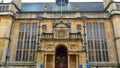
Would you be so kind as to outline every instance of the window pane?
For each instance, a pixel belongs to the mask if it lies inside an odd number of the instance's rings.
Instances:
[[[27,41],[27,49],[29,49],[29,41]]]
[[[23,58],[22,58],[24,62],[25,60],[25,51],[23,51]]]
[[[18,41],[18,44],[17,49],[22,49],[22,41]]]
[[[23,32],[24,30],[24,24],[20,24],[20,31]]]
[[[103,60],[106,61],[106,55],[104,50],[103,53]]]
[[[92,48],[89,46],[91,45],[89,39],[88,42],[88,49]]]
[[[100,51],[100,41],[98,39],[98,48]]]
[[[94,43],[95,49],[98,49],[97,42],[95,39]]]
[[[101,51],[99,51],[99,61],[103,61],[101,59]]]
[[[33,40],[31,43],[31,50],[33,47]]]
[[[36,41],[34,41],[34,50],[36,47]]]
[[[93,49],[93,41],[91,41],[91,49]]]
[[[100,60],[98,58],[99,54],[97,50],[96,53],[96,61]]]
[[[104,44],[105,42],[105,48],[107,51],[107,44],[105,40]]]
[[[32,24],[32,32],[38,31],[37,30],[37,24]]]
[[[30,32],[30,24],[26,24],[26,31],[29,32]]]
[[[25,53],[26,51],[25,57],[25,61],[29,60],[28,59],[28,51],[26,49]]]
[[[89,61],[91,61],[91,56],[89,55],[91,55],[89,50],[88,53]]]
[[[90,29],[89,31],[90,31],[89,35],[89,39],[92,39],[92,24],[89,25]]]
[[[19,53],[20,52],[16,51],[16,61],[19,61]]]
[[[21,60],[22,52],[20,49],[19,54],[19,62]]]
[[[103,40],[101,41],[102,45],[102,49],[104,50],[105,48],[105,44]]]
[[[27,38],[29,41],[30,37],[30,32],[27,32]]]
[[[106,50],[106,61],[109,61],[108,56],[108,52]]]
[[[93,62],[94,60],[94,51],[91,51],[91,56]]]
[[[24,45],[24,49],[28,48],[27,47],[27,43],[26,45],[27,42],[25,40]]]

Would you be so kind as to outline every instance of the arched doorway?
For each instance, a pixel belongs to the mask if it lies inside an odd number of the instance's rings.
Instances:
[[[55,65],[55,68],[67,68],[68,66],[67,67],[68,63],[67,58],[68,60],[67,55],[67,49],[64,47],[58,47],[56,50]]]

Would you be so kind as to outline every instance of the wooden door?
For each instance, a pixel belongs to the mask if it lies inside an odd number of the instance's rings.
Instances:
[[[68,63],[67,58],[67,49],[63,47],[59,47],[58,49],[57,47],[56,53],[55,64],[55,68],[67,68],[67,64],[68,66],[67,61]]]
[[[57,56],[56,59],[56,68],[67,68],[67,56]]]

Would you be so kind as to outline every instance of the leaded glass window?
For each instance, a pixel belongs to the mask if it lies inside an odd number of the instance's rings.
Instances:
[[[37,24],[36,23],[34,24],[20,24],[20,28],[19,33],[18,42],[16,54],[16,61],[34,61],[35,60],[36,52],[36,42],[37,28]]]
[[[106,36],[104,23],[86,23],[87,36],[87,40],[88,44],[87,45],[87,49],[88,57],[90,62],[101,62],[103,61],[106,62],[104,61],[108,62],[109,61],[108,57],[108,53],[106,40]]]

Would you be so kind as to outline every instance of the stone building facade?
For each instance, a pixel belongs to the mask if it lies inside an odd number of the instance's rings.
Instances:
[[[0,3],[0,68],[32,68],[82,68],[86,68],[87,64],[88,64],[93,68],[99,67],[100,68],[119,68],[120,60],[120,7],[120,2],[116,2],[112,0],[103,0],[103,2],[70,2],[67,6],[63,7],[62,6],[63,14],[62,22],[60,19],[60,7],[58,6],[54,3],[22,3],[21,0],[14,0],[10,3]]]

